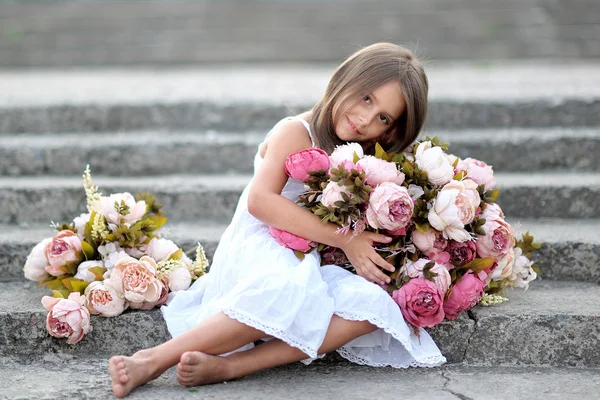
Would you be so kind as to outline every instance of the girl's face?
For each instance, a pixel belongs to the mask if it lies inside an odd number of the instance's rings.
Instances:
[[[360,102],[343,112],[334,109],[334,119],[335,133],[342,141],[355,142],[363,142],[377,139],[391,128],[396,120],[401,116],[405,109],[406,105],[398,82],[391,81],[384,84],[362,98]]]

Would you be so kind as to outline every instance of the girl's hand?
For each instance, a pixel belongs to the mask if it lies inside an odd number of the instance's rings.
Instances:
[[[392,272],[395,270],[394,266],[383,259],[373,248],[374,243],[389,243],[391,238],[371,232],[364,232],[353,238],[351,232],[343,239],[344,241],[340,247],[344,252],[350,262],[356,270],[357,274],[372,282],[384,284],[390,282],[390,278],[381,271],[381,268]]]

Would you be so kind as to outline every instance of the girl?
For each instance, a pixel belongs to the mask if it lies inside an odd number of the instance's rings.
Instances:
[[[303,183],[287,178],[284,168],[285,159],[292,153],[314,146],[332,152],[335,146],[349,142],[359,142],[368,152],[378,140],[387,151],[399,151],[414,141],[424,123],[427,107],[428,82],[421,64],[408,49],[388,43],[379,43],[360,50],[344,62],[335,72],[322,99],[308,112],[279,121],[259,147],[255,160],[255,176],[243,192],[232,221],[222,237],[209,273],[196,281],[188,291],[178,293],[162,311],[173,339],[159,346],[138,352],[131,357],[117,356],[109,359],[113,393],[122,398],[134,388],[156,378],[169,368],[177,364],[178,381],[186,387],[235,379],[266,368],[302,360],[306,363],[319,356],[336,349],[346,359],[361,364],[402,368],[410,366],[438,366],[446,361],[427,333],[422,329],[418,339],[405,322],[398,306],[379,285],[390,281],[382,269],[393,271],[394,267],[376,253],[372,244],[390,241],[383,235],[365,232],[353,238],[352,233],[336,235],[337,225],[321,223],[320,218],[293,203],[304,190]],[[311,240],[341,248],[357,271],[355,275],[335,265],[320,266],[319,254],[314,250],[300,262],[292,251],[279,245],[270,235],[268,225]],[[261,339],[268,341],[254,348],[254,343]]]

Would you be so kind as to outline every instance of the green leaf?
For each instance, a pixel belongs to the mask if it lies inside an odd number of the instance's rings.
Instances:
[[[305,255],[303,252],[297,250],[295,251],[294,252],[294,253],[298,259],[302,261],[303,259],[304,261]]]
[[[387,162],[388,156],[387,154],[381,145],[377,142],[375,145],[375,157],[381,159],[386,160]]]
[[[63,276],[43,282],[38,285],[41,287],[47,287],[51,290],[59,290],[64,289],[66,288],[62,281]]]
[[[461,268],[471,270],[475,273],[477,273],[493,266],[495,262],[495,260],[492,256],[487,258],[482,258],[476,259],[466,264]]]
[[[173,253],[169,258],[171,260],[180,260],[182,259],[183,251],[180,247],[179,250]]]
[[[154,226],[154,230],[156,230],[163,226],[167,221],[167,217],[162,216],[158,215],[152,215],[154,216],[149,216],[145,218],[144,217],[144,221],[151,221]]]
[[[353,157],[353,163],[356,164],[360,159],[360,158],[356,152],[354,152]]]
[[[94,257],[95,251],[93,247],[87,242],[86,241],[82,241],[82,245],[83,253],[85,257],[86,261],[88,261]]]
[[[100,281],[104,280],[103,276],[104,274],[107,270],[106,268],[97,266],[98,267],[93,267],[88,269],[88,271],[95,275],[95,279],[96,281]]]
[[[67,289],[62,289],[60,290],[51,290],[52,293],[54,298],[60,298],[65,299],[69,297],[70,291]]]
[[[72,280],[71,283],[72,291],[74,292],[78,292],[82,294],[84,293],[85,289],[89,284],[90,283],[80,280]]]
[[[415,222],[415,226],[418,231],[422,233],[425,233],[430,228],[430,224],[427,222],[423,223],[419,223]]]

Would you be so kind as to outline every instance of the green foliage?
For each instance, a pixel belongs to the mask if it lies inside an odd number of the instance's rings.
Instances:
[[[145,201],[147,213],[151,213],[157,215],[163,215],[162,204],[157,202],[155,196],[152,196],[148,191],[143,194],[139,191],[136,195],[136,201],[141,201],[141,200]]]
[[[114,207],[115,211],[120,215],[125,216],[130,214],[131,212],[129,207],[123,199],[120,204],[116,201],[115,200]]]
[[[521,239],[517,241],[516,246],[522,249],[523,253],[527,258],[531,259],[533,251],[540,249],[541,245],[540,243],[534,241],[534,237],[527,232],[523,233]]]
[[[492,257],[486,258],[477,258],[461,267],[460,269],[470,270],[476,273],[492,267],[496,260]]]
[[[60,232],[60,231],[67,230],[74,232],[75,232],[75,227],[74,223],[70,223],[62,222],[60,224],[56,225],[56,230]]]
[[[93,260],[95,255],[96,251],[93,246],[84,240],[83,242],[82,240],[82,247],[84,256],[86,261]]]

